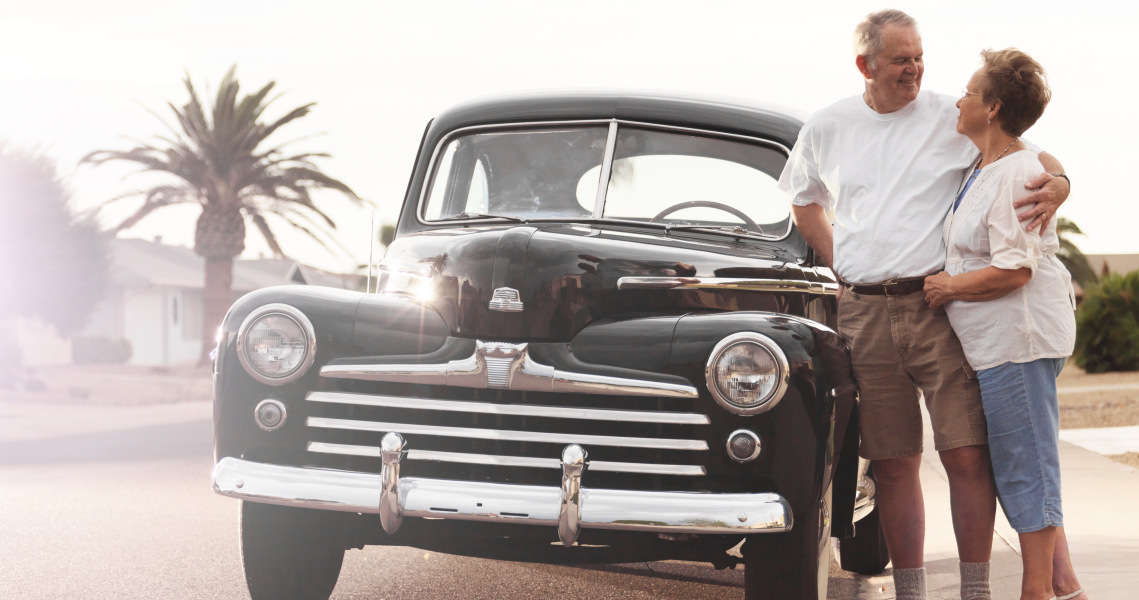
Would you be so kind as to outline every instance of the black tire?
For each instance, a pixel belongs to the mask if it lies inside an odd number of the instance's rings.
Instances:
[[[240,512],[240,544],[242,563],[248,589],[252,600],[327,600],[333,591],[343,562],[344,548],[339,541],[338,532],[332,529],[325,515],[319,511],[242,501]]]
[[[754,535],[749,537],[743,548],[745,572],[745,600],[826,600],[826,592],[829,579],[830,514],[828,490],[826,499],[807,514],[794,515],[794,526],[792,532]],[[825,524],[820,523],[820,513],[828,515]]]
[[[838,540],[838,557],[841,569],[864,575],[875,575],[883,572],[890,561],[889,553],[880,522],[877,506],[871,513],[855,524],[855,537]]]

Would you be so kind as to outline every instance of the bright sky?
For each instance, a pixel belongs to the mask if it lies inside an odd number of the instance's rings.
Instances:
[[[147,0],[0,0],[0,127],[0,139],[36,147],[57,159],[73,190],[76,207],[85,209],[147,183],[127,165],[77,166],[79,158],[96,149],[125,149],[166,131],[151,109],[169,122],[167,100],[181,106],[187,98],[180,79],[188,71],[201,93],[212,89],[233,63],[246,92],[274,79],[282,96],[271,106],[270,117],[314,100],[314,112],[277,133],[277,143],[299,140],[292,149],[332,153],[320,166],[377,205],[377,222],[395,222],[420,138],[428,120],[449,106],[477,97],[516,91],[590,89],[675,92],[755,100],[789,107],[803,115],[863,89],[851,52],[852,28],[865,14],[890,4],[849,0],[810,2],[615,0],[425,0],[418,2],[259,0],[204,0],[176,3]],[[1055,99],[1027,137],[1062,160],[1073,181],[1073,193],[1061,212],[1089,234],[1077,242],[1086,253],[1139,253],[1139,207],[1131,177],[1139,160],[1132,144],[1139,135],[1138,86],[1131,73],[1139,15],[1136,3],[1039,0],[1031,3],[960,0],[953,2],[893,2],[920,22],[926,56],[924,88],[957,95],[979,63],[980,49],[1015,46],[1034,56],[1049,72]],[[286,252],[310,264],[342,272],[367,259],[370,215],[330,192],[317,200],[339,224],[339,239],[351,254],[329,253],[297,236],[282,236]],[[153,215],[122,235],[191,246],[196,208]],[[256,232],[249,236],[247,256],[267,251]],[[127,211],[106,213],[108,225]]]

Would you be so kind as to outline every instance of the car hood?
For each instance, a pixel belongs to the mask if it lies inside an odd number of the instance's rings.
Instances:
[[[623,315],[682,314],[695,311],[758,310],[798,312],[777,294],[732,290],[617,289],[622,278],[714,278],[804,280],[806,276],[799,266],[803,246],[796,233],[789,242],[769,242],[632,226],[588,224],[539,224],[438,229],[407,235],[393,242],[380,266],[387,271],[419,272],[431,278],[432,295],[425,302],[442,316],[454,336],[539,341],[567,341],[591,322]]]

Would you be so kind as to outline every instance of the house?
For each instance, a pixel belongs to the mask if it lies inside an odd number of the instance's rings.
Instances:
[[[1139,254],[1089,254],[1085,255],[1092,270],[1099,278],[1109,274],[1123,275],[1135,271],[1139,271]],[[1074,288],[1077,304],[1082,303],[1084,295],[1084,288],[1077,282],[1073,281]]]
[[[158,240],[113,239],[111,250],[111,277],[106,294],[99,302],[85,330],[77,336],[96,336],[113,340],[126,339],[132,350],[128,365],[164,366],[197,361],[201,348],[201,303],[205,260],[189,248],[165,245]],[[364,289],[363,276],[331,273],[287,259],[239,259],[234,261],[232,288],[235,300],[246,293],[269,286],[289,284],[317,285],[351,289]],[[70,346],[47,340],[41,331],[20,340],[27,366],[70,363]]]
[[[1097,275],[1101,277],[1109,273],[1122,275],[1135,271],[1139,271],[1139,254],[1088,254],[1086,256],[1092,269]]]

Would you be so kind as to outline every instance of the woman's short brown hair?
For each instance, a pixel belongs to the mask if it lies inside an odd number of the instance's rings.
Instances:
[[[1040,118],[1051,97],[1051,92],[1046,79],[1046,75],[1041,65],[1025,53],[1014,48],[999,51],[985,50],[981,52],[985,77],[983,83],[982,98],[985,103],[1002,103],[998,115],[1002,130],[1010,135],[1019,137]]]

